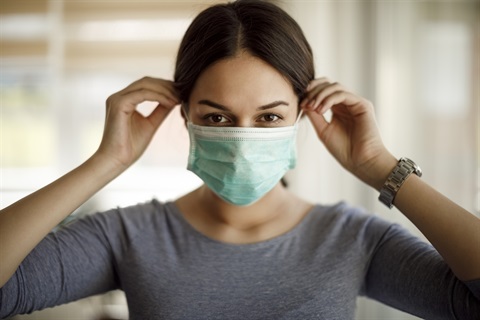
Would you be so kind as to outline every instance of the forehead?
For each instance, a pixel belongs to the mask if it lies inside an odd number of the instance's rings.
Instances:
[[[197,80],[191,94],[191,100],[200,99],[211,99],[220,100],[227,105],[234,104],[241,101],[248,101],[252,103],[264,104],[281,98],[286,100],[295,99],[295,93],[292,86],[289,82],[280,72],[264,61],[247,53],[243,53],[234,57],[218,61],[204,70]]]

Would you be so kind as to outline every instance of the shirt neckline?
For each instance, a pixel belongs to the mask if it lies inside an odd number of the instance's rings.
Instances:
[[[181,223],[188,231],[189,229],[191,235],[204,241],[220,246],[228,248],[239,248],[252,249],[270,246],[283,242],[296,236],[306,227],[313,216],[315,212],[319,211],[320,207],[319,205],[314,205],[305,215],[299,223],[298,223],[292,228],[286,232],[272,238],[256,242],[248,243],[233,243],[221,241],[210,237],[204,234],[192,226],[185,218],[173,201],[169,201],[164,204],[175,219]]]

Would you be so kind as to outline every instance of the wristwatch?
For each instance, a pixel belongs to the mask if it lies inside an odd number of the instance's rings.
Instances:
[[[396,167],[393,170],[387,179],[380,191],[379,200],[381,202],[391,209],[393,206],[393,201],[398,191],[404,182],[408,177],[411,173],[415,173],[418,177],[422,177],[422,172],[419,166],[414,162],[408,158],[402,157],[398,162]]]

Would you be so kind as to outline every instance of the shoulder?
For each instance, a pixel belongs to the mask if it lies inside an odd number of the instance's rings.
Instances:
[[[309,217],[313,222],[320,223],[325,227],[327,227],[333,232],[338,232],[347,230],[351,230],[357,232],[366,228],[371,229],[378,229],[384,231],[390,227],[392,223],[381,218],[373,213],[368,211],[364,208],[350,205],[345,202],[340,202],[336,204],[327,206],[323,205],[317,205],[313,208]]]
[[[130,206],[113,208],[107,211],[90,214],[86,215],[74,220],[75,222],[79,221],[100,224],[101,225],[118,222],[130,224],[142,224],[158,215],[160,215],[165,212],[166,203],[162,203],[155,199],[146,202],[137,204]]]
[[[395,225],[391,222],[387,221],[368,211],[360,207],[350,205],[345,202],[340,202],[333,205],[317,205],[311,210],[310,214],[306,217],[305,226],[307,226],[309,233],[313,233],[312,237],[318,238],[321,237],[327,242],[332,241],[348,244],[354,244],[368,247],[371,249],[377,245],[385,234]]]
[[[126,207],[119,207],[103,212],[98,212],[74,219],[66,228],[61,228],[68,232],[81,233],[96,234],[103,237],[127,238],[129,242],[140,236],[147,236],[155,232],[155,228],[157,228],[163,224],[168,214],[168,203],[162,203],[154,199],[150,201]]]

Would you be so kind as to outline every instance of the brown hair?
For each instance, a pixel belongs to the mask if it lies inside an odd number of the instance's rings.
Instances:
[[[239,51],[244,50],[268,63],[277,70],[291,83],[295,93],[301,99],[309,82],[314,78],[314,68],[312,50],[298,24],[285,11],[270,3],[257,0],[239,0],[231,3],[214,5],[201,12],[193,21],[187,30],[180,45],[177,57],[174,79],[180,98],[184,102],[188,102],[192,90],[198,77],[207,67],[220,60],[235,56]]]

